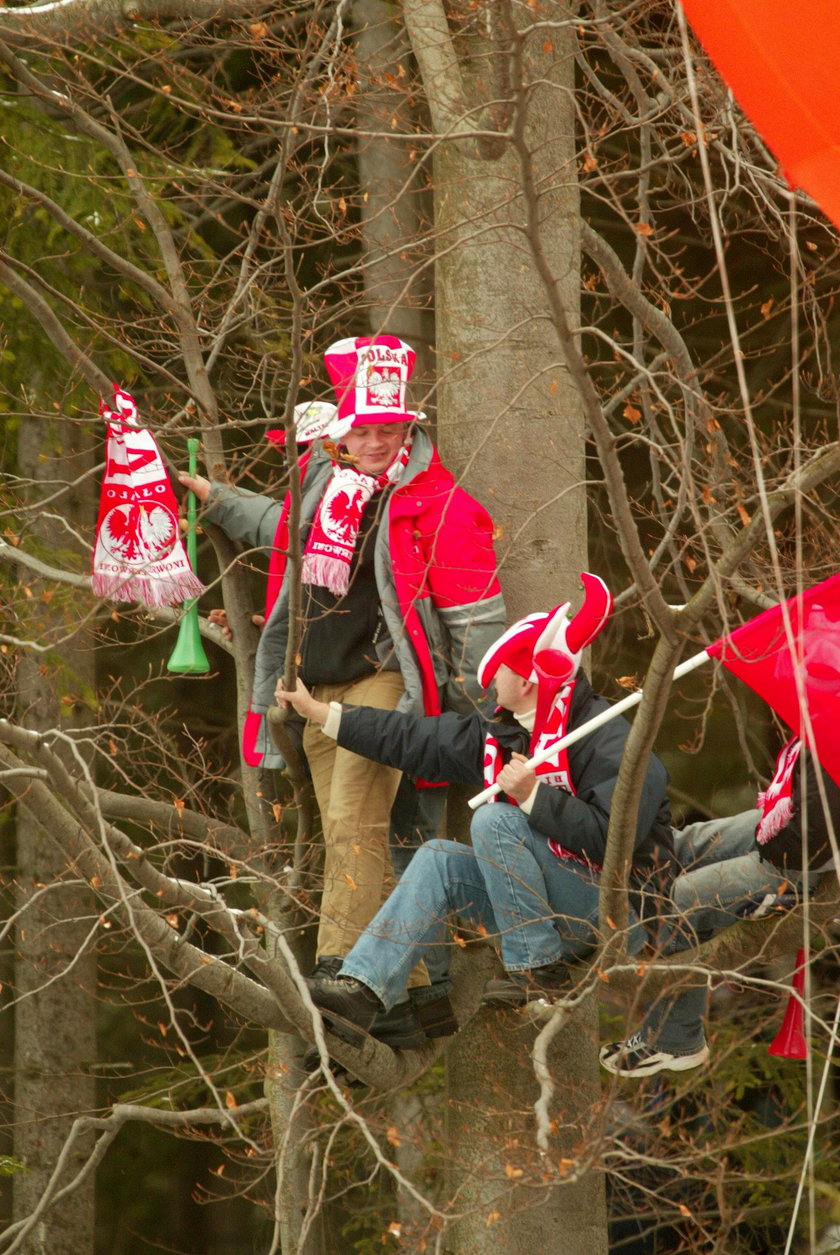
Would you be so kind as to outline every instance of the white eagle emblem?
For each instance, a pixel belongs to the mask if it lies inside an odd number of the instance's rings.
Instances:
[[[396,408],[400,402],[401,392],[401,379],[399,369],[390,369],[383,367],[372,367],[368,370],[366,383],[367,387],[369,404],[373,406],[380,406],[384,408]]]
[[[100,534],[100,538],[105,548],[115,559],[132,566],[147,566],[167,556],[174,547],[177,537],[177,523],[171,512],[160,503],[149,505],[125,502],[114,507],[105,517]]]
[[[361,520],[365,502],[364,494],[360,488],[343,487],[325,496],[322,510],[321,521],[324,532],[329,539],[336,542],[349,542],[357,534]]]

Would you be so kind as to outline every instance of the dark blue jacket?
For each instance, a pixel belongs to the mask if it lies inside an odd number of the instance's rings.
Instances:
[[[529,734],[507,710],[491,720],[478,712],[463,716],[452,713],[426,717],[366,707],[343,707],[338,739],[340,746],[432,783],[445,782],[473,785],[478,793],[483,787],[484,740],[491,731],[508,759],[514,751],[528,755]],[[540,783],[528,819],[533,828],[598,865],[604,861],[611,802],[630,725],[620,715],[568,747],[569,770],[575,793]],[[669,806],[667,799],[668,773],[659,759],[651,754],[641,797],[637,826],[634,867],[643,880],[654,868],[671,876],[675,868]],[[567,731],[571,731],[609,707],[607,700],[595,695],[587,678],[581,671],[576,681]]]

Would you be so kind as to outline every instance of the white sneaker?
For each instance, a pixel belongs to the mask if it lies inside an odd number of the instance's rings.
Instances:
[[[709,1061],[710,1053],[707,1043],[693,1051],[675,1054],[649,1046],[641,1035],[637,1034],[625,1041],[611,1043],[601,1048],[599,1056],[601,1066],[614,1075],[633,1077],[649,1076],[664,1070],[677,1071],[689,1070],[704,1064]]]

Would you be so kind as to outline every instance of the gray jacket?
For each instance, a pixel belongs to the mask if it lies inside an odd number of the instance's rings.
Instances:
[[[483,654],[505,629],[505,607],[496,575],[492,520],[486,510],[455,483],[425,432],[416,430],[407,467],[400,484],[388,493],[376,539],[374,565],[383,616],[390,638],[389,643],[406,688],[398,709],[423,714],[435,714],[444,709],[467,712],[481,696],[475,672]],[[273,746],[263,715],[274,702],[275,685],[284,671],[288,631],[288,586],[284,578],[263,629],[256,656],[253,694],[243,744],[246,761],[281,768],[284,763]],[[214,483],[205,517],[232,538],[256,548],[272,549],[284,505],[267,497]],[[316,446],[307,465],[302,488],[301,519],[304,538],[331,473],[330,457]]]

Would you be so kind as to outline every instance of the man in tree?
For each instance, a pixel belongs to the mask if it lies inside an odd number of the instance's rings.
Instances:
[[[325,363],[336,393],[337,413],[325,433],[333,443],[315,445],[301,460],[301,522],[304,533],[299,673],[320,700],[436,714],[443,709],[470,710],[479,693],[475,677],[478,661],[504,622],[504,605],[496,572],[492,518],[482,506],[457,485],[406,403],[406,388],[415,360],[414,350],[398,337],[385,334],[339,340],[325,352]],[[302,736],[323,827],[325,854],[316,972],[333,972],[380,905],[392,881],[388,839],[392,808],[400,783],[400,771],[346,752],[312,722]],[[288,525],[290,497],[281,505],[266,497],[181,474],[181,482],[209,506],[206,516],[229,536],[272,551],[266,620],[257,651],[251,708],[243,732],[243,753],[250,764],[282,768],[264,717],[286,665],[289,635]],[[412,1014],[397,1011],[377,1029],[393,1045],[421,1044],[423,1037]]]
[[[687,870],[676,879],[671,892],[674,914],[666,927],[664,953],[672,954],[689,949],[745,916],[755,918],[769,909],[793,905],[805,893],[806,867],[811,874],[807,882],[813,888],[822,872],[833,866],[833,835],[840,830],[840,788],[795,736],[780,752],[773,781],[758,797],[756,808],[728,818],[692,824],[675,836],[676,857]],[[603,1046],[600,1055],[602,1066],[613,1074],[641,1078],[663,1070],[682,1071],[705,1064],[710,1056],[703,1025],[709,988],[705,982],[659,1000],[647,1012],[640,1031],[626,1040]]]
[[[316,701],[300,683],[293,693],[278,687],[277,701],[288,704],[347,749],[427,779],[499,786],[500,800],[479,808],[471,823],[472,846],[436,839],[421,847],[397,887],[348,954],[337,976],[311,981],[312,996],[337,1034],[356,1044],[380,1012],[399,1002],[410,971],[429,945],[441,944],[451,914],[497,941],[507,975],[487,986],[487,1001],[512,1007],[539,998],[551,999],[569,985],[568,965],[590,953],[596,945],[599,878],[614,788],[629,726],[617,717],[568,747],[549,752],[568,733],[608,708],[579,669],[583,649],[599,632],[612,608],[610,595],[597,577],[583,573],[587,595],[582,609],[569,621],[568,604],[518,621],[486,652],[478,672],[483,688],[493,682],[499,706],[494,716],[446,714],[433,718]],[[648,765],[638,819],[632,880],[636,907],[640,891],[653,900],[661,873],[672,870],[673,856],[664,766],[653,756]],[[638,949],[644,937],[638,916],[632,914],[630,948]],[[548,757],[534,769],[525,758],[525,751]]]

